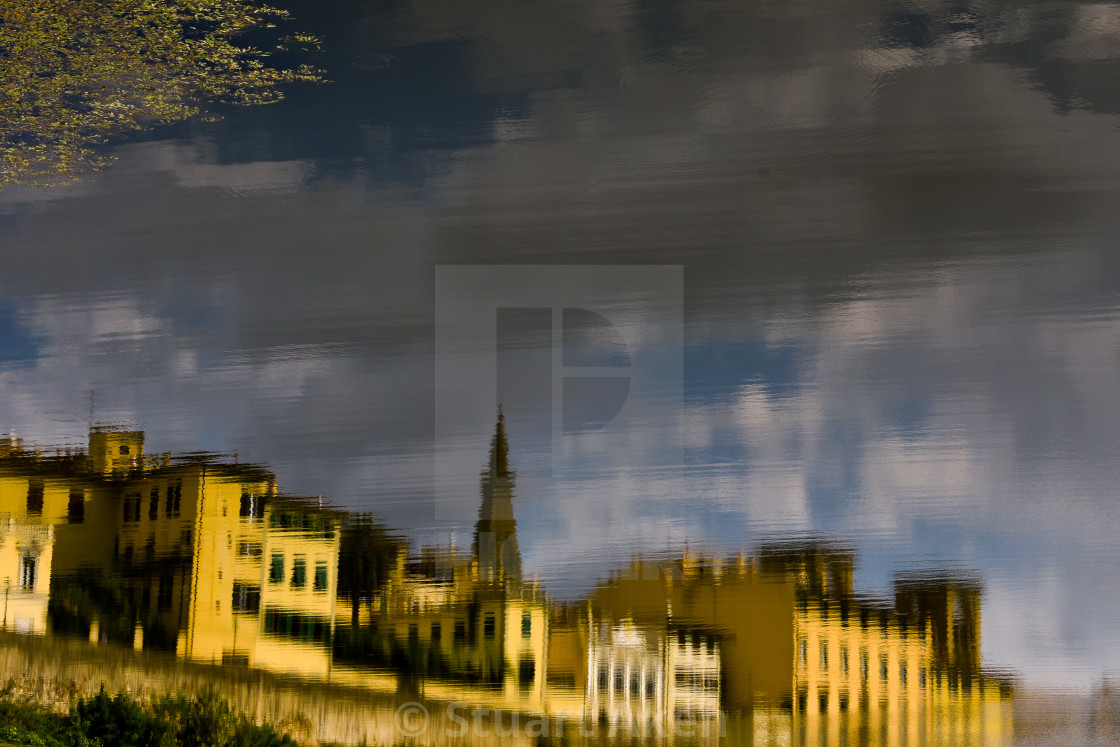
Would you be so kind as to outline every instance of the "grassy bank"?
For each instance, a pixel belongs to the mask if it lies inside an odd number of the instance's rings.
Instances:
[[[261,726],[234,712],[227,702],[211,689],[190,696],[168,694],[145,700],[135,699],[124,693],[109,695],[104,689],[90,697],[74,699],[67,713],[59,712],[17,693],[13,682],[9,682],[0,692],[0,744],[37,745],[52,747],[295,747],[297,743],[289,736],[280,734],[269,725]]]

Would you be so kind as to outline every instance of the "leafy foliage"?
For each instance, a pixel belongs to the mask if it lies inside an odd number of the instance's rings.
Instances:
[[[315,38],[300,34],[280,39],[271,51],[235,44],[233,39],[252,29],[271,28],[286,17],[286,12],[246,0],[0,0],[0,186],[16,182],[46,185],[74,180],[84,170],[102,167],[108,162],[94,147],[123,132],[198,116],[207,101],[251,106],[280,100],[279,84],[297,81],[321,81],[321,71],[306,65],[286,69],[265,64],[273,53],[304,45],[317,45]]]
[[[98,694],[91,698],[79,701],[73,709],[72,718],[79,730],[94,744],[115,745],[122,747],[162,747],[173,744],[173,733],[168,724],[142,709],[138,704],[122,693],[110,698],[103,686]]]

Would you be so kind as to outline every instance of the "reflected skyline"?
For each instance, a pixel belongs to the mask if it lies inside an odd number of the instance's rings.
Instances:
[[[472,547],[413,546],[370,516],[334,510],[321,499],[285,497],[268,469],[210,455],[147,454],[143,432],[95,427],[86,450],[49,457],[11,438],[0,442],[0,510],[8,516],[0,550],[0,574],[5,584],[4,631],[85,641],[206,664],[255,669],[427,704],[466,703],[526,719],[636,735],[663,734],[688,724],[744,739],[796,739],[798,743],[832,743],[843,735],[900,744],[962,738],[972,743],[1000,744],[1013,733],[1011,676],[983,667],[980,634],[982,580],[939,570],[898,576],[891,599],[866,595],[853,585],[857,554],[845,544],[821,539],[765,541],[727,556],[688,549],[643,554],[595,584],[582,600],[553,600],[539,581],[523,573],[515,516],[518,493],[504,417],[500,412],[477,486],[479,506]]]
[[[91,422],[129,423],[152,447],[204,465],[263,464],[279,495],[327,496],[341,523],[337,554],[373,552],[366,566],[339,564],[334,617],[354,626],[396,565],[394,530],[411,550],[453,547],[471,563],[493,405],[480,402],[453,480],[440,473],[437,267],[679,266],[682,381],[671,399],[655,392],[649,404],[680,412],[673,427],[636,423],[549,472],[544,437],[515,406],[546,387],[513,361],[504,397],[517,492],[513,502],[523,582],[540,583],[552,605],[587,605],[604,581],[640,558],[679,563],[688,551],[725,560],[798,538],[842,545],[853,557],[853,590],[892,609],[907,574],[935,568],[962,583],[982,579],[981,664],[1033,687],[1085,697],[1120,677],[1120,506],[1120,221],[1119,16],[1115,2],[1037,0],[804,0],[790,4],[668,0],[541,0],[530,7],[502,0],[480,9],[445,0],[329,4],[284,0],[295,27],[324,40],[314,60],[330,83],[284,86],[285,101],[139,131],[97,147],[114,164],[80,184],[43,191],[16,184],[0,189],[0,425],[49,452],[88,451]],[[159,612],[159,578],[188,579],[194,548],[170,533],[156,538],[161,569],[146,572],[147,539],[137,534],[131,580],[139,610],[145,583]],[[70,620],[84,632],[97,605],[126,604],[125,588],[105,574],[76,583]],[[611,320],[626,335],[652,333],[650,309],[628,294],[613,294]],[[247,564],[265,580],[236,579],[243,605],[269,604],[271,555]],[[144,636],[170,654],[189,618],[189,603],[178,613]],[[512,314],[498,325],[514,337],[561,327]],[[579,429],[613,409],[604,391],[567,423]],[[56,530],[18,529],[66,561]],[[100,620],[100,630],[129,650],[136,628]],[[614,368],[627,362],[613,342],[591,359]],[[126,532],[144,532],[151,486],[138,486],[141,517]],[[432,496],[449,496],[463,513],[445,521]],[[305,560],[307,604],[317,598],[311,549]],[[548,269],[561,296],[581,286]],[[228,574],[220,587],[224,616],[234,596]],[[284,595],[292,594],[293,556],[284,560]],[[239,658],[252,648],[238,622],[236,649]],[[572,441],[561,427],[551,441],[564,450]],[[64,512],[70,493],[43,500]],[[213,642],[234,631],[215,621]]]

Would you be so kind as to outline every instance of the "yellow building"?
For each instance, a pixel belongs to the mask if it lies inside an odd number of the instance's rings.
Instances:
[[[313,501],[278,498],[273,476],[253,468],[226,464],[200,463],[153,469],[123,485],[116,560],[127,576],[142,619],[152,620],[164,647],[174,638],[174,650],[184,658],[325,677],[330,667],[330,647],[336,601],[340,517]]]
[[[0,588],[4,595],[3,629],[46,634],[49,591],[53,573],[74,571],[84,563],[107,559],[111,550],[104,542],[105,536],[111,536],[112,515],[108,504],[112,490],[90,475],[86,455],[63,455],[51,459],[35,451],[26,451],[18,440],[3,438],[0,442]]]
[[[0,443],[0,583],[4,584],[12,628],[45,634],[48,626],[48,589],[55,600],[53,619],[56,632],[88,636],[92,642],[124,643],[140,650],[171,650],[191,660],[244,665],[325,677],[329,670],[333,617],[336,606],[340,513],[322,508],[319,501],[278,498],[274,477],[262,469],[203,458],[172,465],[169,458],[145,459],[143,432],[100,429],[91,431],[89,453],[46,458],[10,440]]]
[[[1002,744],[1010,738],[1011,720],[1008,684],[982,673],[979,653],[980,583],[966,578],[913,576],[897,580],[894,601],[862,599],[853,594],[851,582],[855,557],[849,552],[818,544],[764,548],[763,563],[773,569],[783,568],[797,589],[798,602],[794,622],[795,641],[793,727],[796,743],[825,745],[854,740],[889,745],[960,744]]]

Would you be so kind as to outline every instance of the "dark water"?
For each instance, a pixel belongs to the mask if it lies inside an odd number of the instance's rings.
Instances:
[[[999,714],[989,740],[1044,741],[1008,716],[1013,691],[1099,699],[1119,670],[1120,257],[1120,6],[1112,2],[646,2],[291,4],[294,25],[320,35],[328,84],[290,86],[285,102],[152,130],[108,145],[114,164],[73,187],[0,191],[0,429],[19,439],[2,468],[8,601],[27,600],[4,625],[334,681],[349,667],[387,673],[383,690],[453,701],[491,692],[491,707],[629,719],[637,706],[721,717],[739,731],[807,741],[891,726],[892,740],[969,741],[902,725],[919,703],[956,724],[964,695]],[[489,447],[501,401],[516,489],[486,509]],[[90,431],[144,433],[118,465],[91,464]],[[690,679],[687,706],[665,694],[673,671]],[[595,670],[642,672],[632,692]],[[1060,701],[1085,724],[1101,709]],[[898,713],[867,706],[890,688]],[[74,490],[86,496],[81,523],[68,512]],[[167,506],[167,489],[182,484],[180,516]],[[378,529],[359,542],[363,511]],[[271,542],[284,560],[274,575]]]

